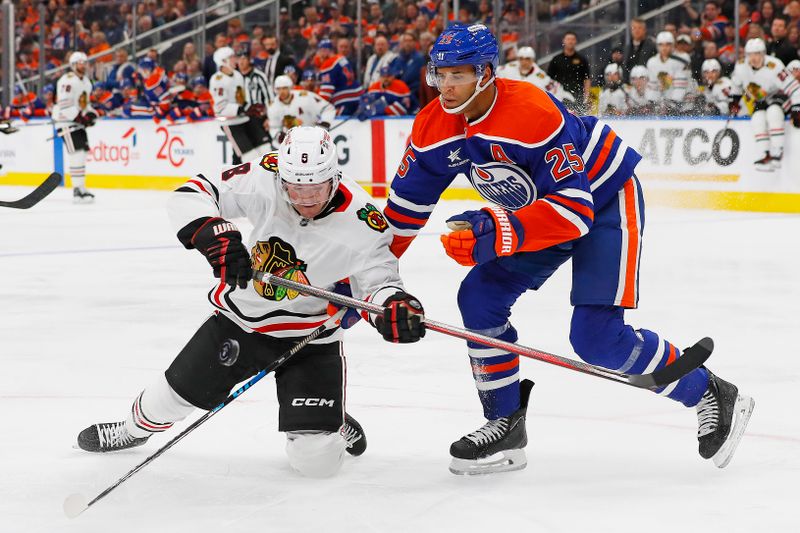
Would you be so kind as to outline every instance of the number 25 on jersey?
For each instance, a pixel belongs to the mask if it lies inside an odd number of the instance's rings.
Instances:
[[[582,172],[584,169],[584,163],[581,157],[575,151],[574,144],[568,143],[560,147],[553,148],[546,152],[545,156],[545,160],[550,166],[550,170],[553,180],[557,182],[569,176],[575,172]]]

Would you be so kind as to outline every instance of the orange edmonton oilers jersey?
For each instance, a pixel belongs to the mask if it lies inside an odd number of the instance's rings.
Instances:
[[[608,125],[594,117],[579,117],[570,113],[556,99],[528,82],[498,79],[495,99],[487,114],[468,124],[463,115],[446,113],[437,99],[426,106],[415,118],[411,138],[395,176],[384,213],[394,232],[393,251],[400,256],[427,221],[441,195],[459,173],[464,173],[476,191],[489,202],[514,212],[528,229],[519,251],[536,251],[581,237],[591,229],[595,211],[606,205],[632,176],[641,156],[614,133]]]

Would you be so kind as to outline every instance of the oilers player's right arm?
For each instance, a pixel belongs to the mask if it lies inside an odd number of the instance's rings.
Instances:
[[[263,193],[268,187],[261,186],[265,179],[264,175],[277,170],[277,154],[273,151],[261,159],[244,163],[226,170],[217,175],[209,175],[199,174],[191,178],[173,193],[168,203],[168,215],[180,241],[188,248],[190,240],[195,231],[208,219],[218,217],[226,219],[250,217],[263,210],[269,210],[275,199],[271,195]]]
[[[391,190],[383,213],[393,232],[392,251],[397,257],[403,254],[417,234],[426,223],[441,195],[459,173],[469,170],[469,161],[464,149],[465,139],[463,120],[460,115],[449,115],[442,111],[438,99],[427,105],[415,118],[410,141],[403,155],[397,172],[392,182]]]

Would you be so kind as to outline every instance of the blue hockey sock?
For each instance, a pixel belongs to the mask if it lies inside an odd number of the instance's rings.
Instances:
[[[519,356],[499,349],[491,348],[472,342],[468,342],[468,350],[478,394],[484,409],[484,415],[487,419],[492,420],[510,415],[518,409],[520,404],[519,379]],[[516,342],[518,338],[517,332],[509,323],[504,326],[490,330],[483,330],[478,333],[509,342]]]

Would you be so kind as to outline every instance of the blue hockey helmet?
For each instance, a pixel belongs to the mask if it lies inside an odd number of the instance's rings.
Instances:
[[[184,85],[184,86],[188,85],[189,78],[187,74],[183,72],[179,72],[174,75],[174,82],[177,84]]]
[[[482,65],[491,64],[494,72],[499,64],[499,49],[496,38],[484,24],[465,24],[457,23],[444,30],[433,45],[430,54],[430,60],[434,67],[446,67],[464,65]]]
[[[302,81],[312,80],[316,80],[317,78],[317,74],[315,70],[311,69],[307,69],[302,72],[302,78],[301,76]]]
[[[156,64],[154,60],[150,58],[145,56],[140,59],[138,63],[138,68],[144,70],[151,70],[149,71],[155,70]]]
[[[462,24],[458,23],[451,26],[442,32],[432,47],[426,74],[426,81],[428,85],[441,91],[443,87],[451,85],[474,84],[475,89],[472,95],[463,103],[455,107],[446,107],[444,98],[440,96],[440,102],[444,111],[450,114],[462,113],[479,94],[492,84],[499,61],[499,49],[496,38],[484,24]],[[462,72],[439,72],[440,68],[464,66],[473,66],[474,74],[466,75]],[[491,77],[487,83],[481,84],[485,74],[487,65],[491,65]]]
[[[93,84],[92,88],[94,91],[98,90],[102,90],[102,91],[106,90],[106,86],[105,82],[101,81],[97,81]]]
[[[43,87],[42,92],[43,94],[54,93],[55,93],[55,86],[51,83],[52,84],[47,84]]]
[[[125,89],[133,88],[134,86],[133,80],[130,78],[126,77],[121,80],[120,84],[120,88],[124,90]]]
[[[204,76],[201,75],[194,77],[191,84],[193,88],[194,87],[199,86],[208,87],[208,84]]]

